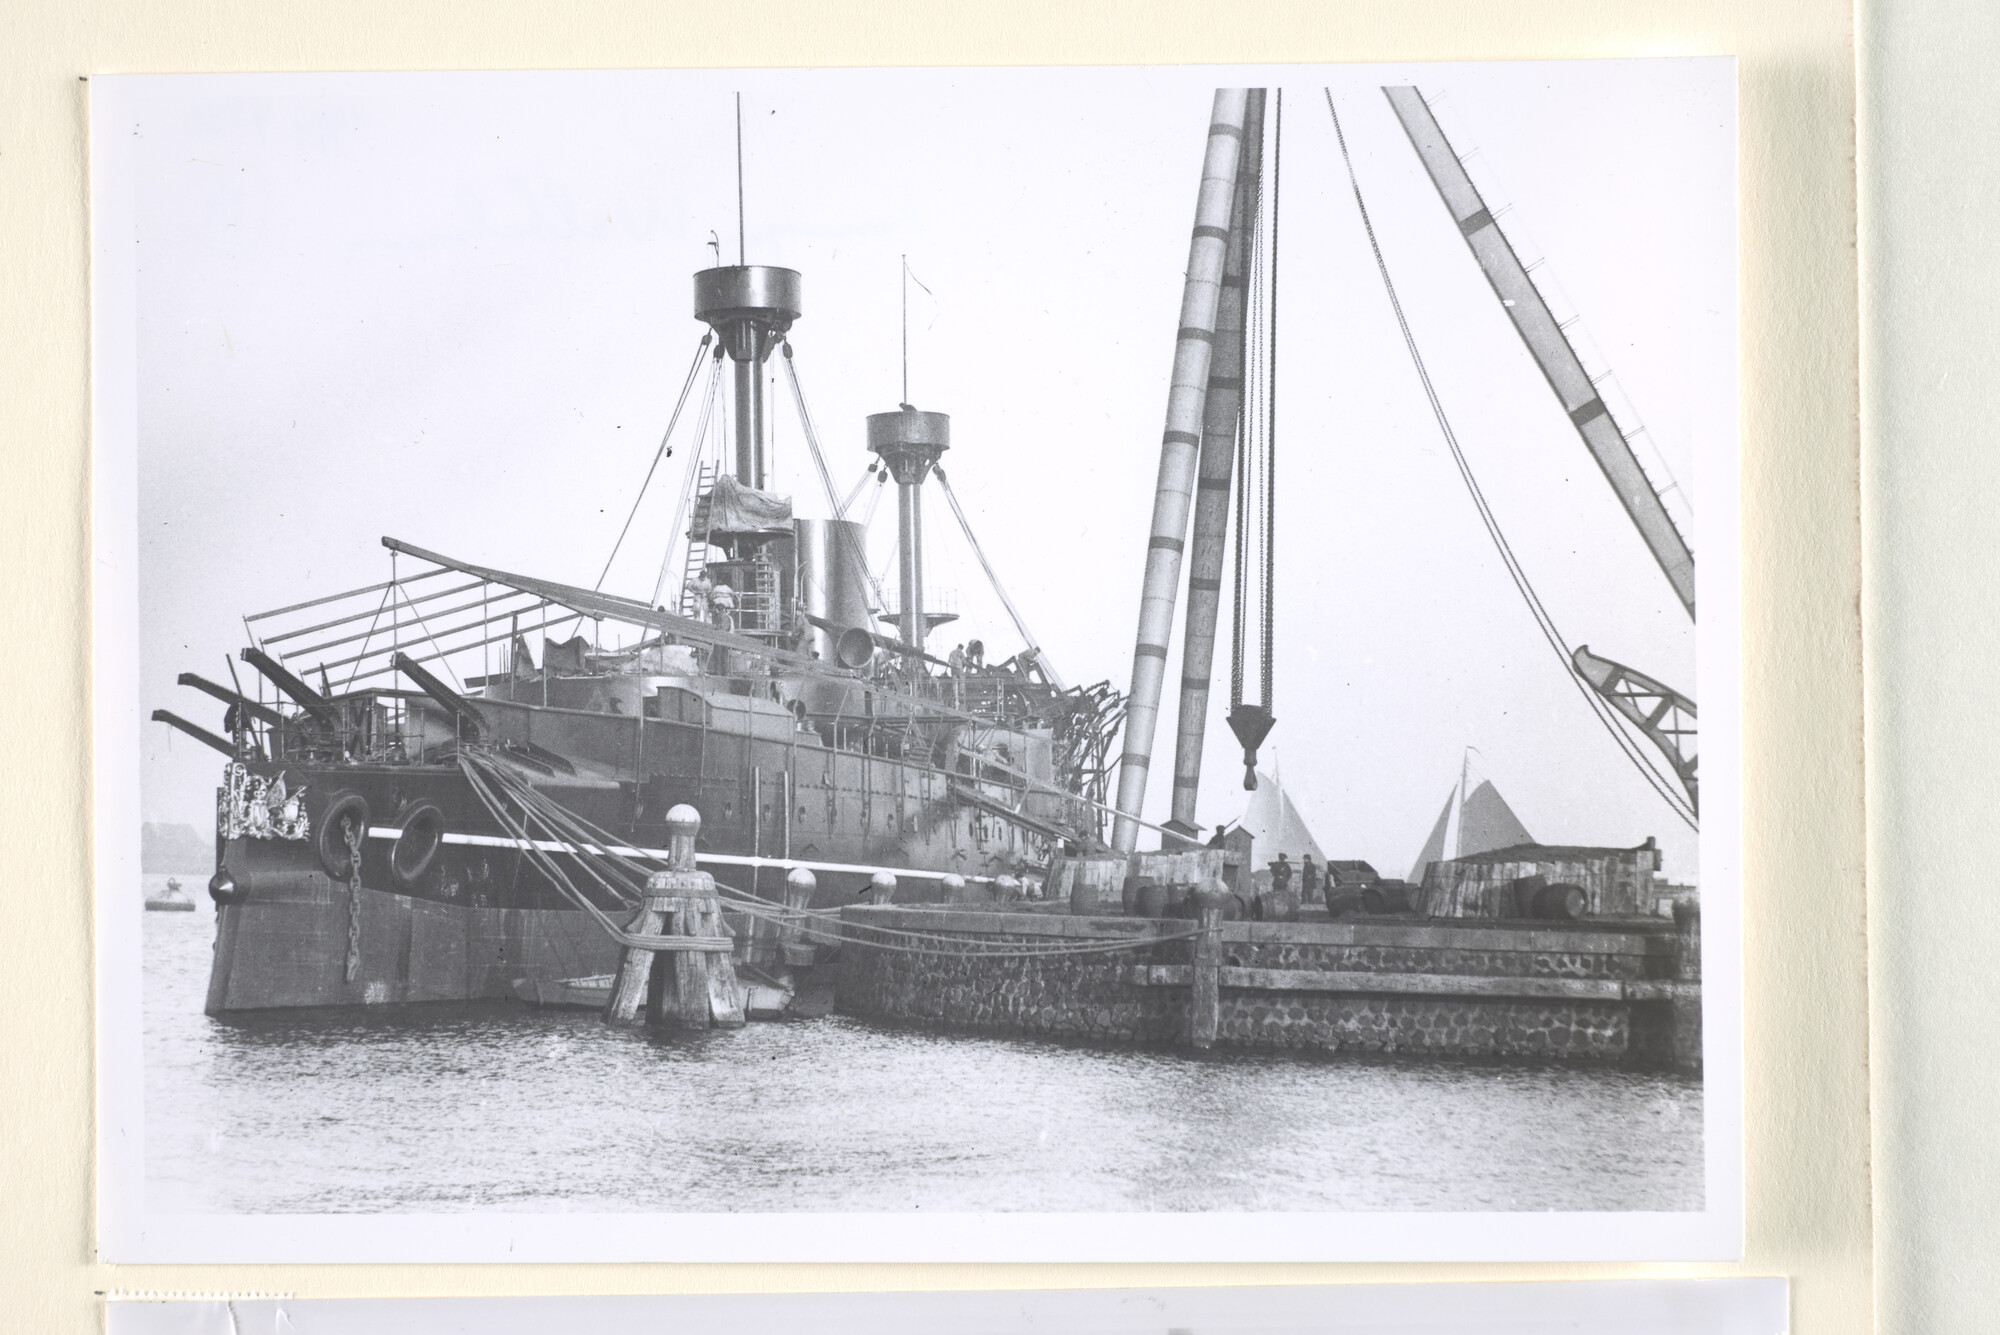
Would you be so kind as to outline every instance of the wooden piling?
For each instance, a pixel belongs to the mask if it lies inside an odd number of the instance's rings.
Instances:
[[[668,812],[669,868],[650,877],[640,909],[626,929],[628,935],[660,944],[625,944],[604,1019],[609,1023],[629,1023],[636,1017],[642,1000],[648,1025],[671,1028],[741,1027],[745,1023],[741,993],[733,966],[732,947],[712,876],[695,868],[695,841],[701,821],[697,810],[681,804]]]
[[[625,1025],[633,1024],[648,1004],[657,952],[628,946],[621,951],[620,962],[604,1017],[607,1023]],[[632,936],[657,936],[663,934],[664,916],[648,896],[626,924],[625,931]]]
[[[816,962],[816,945],[807,937],[804,918],[792,915],[786,919],[780,930],[781,962],[785,967],[808,967]],[[789,914],[802,915],[807,911],[816,888],[816,877],[809,869],[795,867],[785,878],[784,903]]]
[[[1207,1049],[1215,1043],[1219,1029],[1221,945],[1220,938],[1224,912],[1224,896],[1204,889],[1194,894],[1198,935],[1194,938],[1189,1023],[1189,1041],[1196,1049]]]
[[[1676,1068],[1688,1072],[1700,1072],[1703,1063],[1700,904],[1689,900],[1678,900],[1673,907],[1676,930],[1675,970],[1676,984],[1671,1003],[1671,1061]]]
[[[1078,916],[1093,916],[1114,911],[1119,889],[1125,877],[1128,861],[1122,857],[1083,857],[1070,864],[1069,907],[1072,914]]]

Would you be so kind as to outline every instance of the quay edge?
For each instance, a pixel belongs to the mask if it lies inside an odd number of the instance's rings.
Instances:
[[[1489,922],[1474,926],[1405,919],[1221,924],[1215,1047],[1228,1049],[1542,1061],[1701,1072],[1701,1040],[1698,916],[1684,913],[1676,921],[1597,923],[1558,928],[1542,923]],[[1119,1045],[1179,1045],[1189,1041],[1194,955],[1190,920],[1058,916],[1044,912],[886,905],[843,908],[844,923],[960,938],[967,946],[1037,948],[1132,941],[1130,950],[1087,954],[1020,956],[895,952],[849,943],[838,975],[836,1009],[852,1018]]]

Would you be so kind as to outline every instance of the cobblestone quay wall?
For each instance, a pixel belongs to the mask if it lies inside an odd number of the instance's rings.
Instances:
[[[1543,925],[1483,924],[1477,928],[1379,919],[1359,922],[1227,923],[1222,928],[1217,1047],[1527,1059],[1690,1067],[1698,1064],[1698,984],[1677,980],[1677,938],[1671,923],[1553,928]],[[858,1018],[1125,1044],[1176,1044],[1188,1040],[1192,946],[1190,921],[1059,916],[1045,911],[902,906],[851,906],[842,911],[847,922],[949,938],[953,944],[919,951],[846,945],[836,1008]],[[988,953],[1003,948],[1039,951],[1131,941],[1128,951],[1023,957]]]

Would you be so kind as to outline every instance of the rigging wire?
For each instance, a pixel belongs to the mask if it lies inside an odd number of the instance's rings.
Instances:
[[[941,467],[933,465],[932,471],[967,542],[990,584],[1034,658],[1051,677],[1055,677],[1037,640],[1029,630],[1022,616],[1002,585],[999,577],[970,526],[964,512]]]
[[[621,945],[658,948],[654,939],[631,934],[567,874],[544,843],[553,843],[617,905],[635,907],[645,893],[651,865],[662,861],[658,853],[632,848],[535,789],[531,783],[511,773],[482,751],[467,749],[458,754],[459,765],[488,813],[566,900],[588,913]],[[1199,929],[1119,941],[1008,946],[915,930],[846,922],[837,911],[791,909],[718,881],[719,897],[745,916],[781,924],[811,923],[811,933],[827,941],[906,953],[1006,958],[1047,958],[1118,952],[1192,938]],[[704,943],[724,949],[733,943],[725,938],[712,938]],[[548,838],[535,838],[537,828]]]
[[[704,396],[701,413],[694,430],[695,444],[688,457],[681,488],[673,512],[673,536],[667,543],[650,602],[654,606],[660,606],[677,550],[681,549],[680,526],[687,514],[691,492],[708,444],[708,432],[718,397],[723,365],[723,348],[718,344],[715,349],[711,374]]]
[[[1329,113],[1365,231],[1394,314],[1424,392],[1461,477],[1513,583],[1527,605],[1543,637],[1563,663],[1563,675],[1576,688],[1595,717],[1645,779],[1684,823],[1698,830],[1698,820],[1676,789],[1645,757],[1629,734],[1608,712],[1609,708],[1576,673],[1567,645],[1503,533],[1473,473],[1425,365],[1395,289],[1369,215],[1329,87],[1324,90]]]
[[[784,368],[812,460],[835,520],[845,522],[846,515],[818,438],[818,434],[794,365],[792,347],[788,338],[780,337]],[[869,578],[872,596],[871,611],[880,611],[886,602],[880,581],[868,568],[865,552],[853,549],[853,535],[843,526],[837,530],[843,544],[850,544],[849,557]]]
[[[1250,255],[1246,280],[1246,352],[1243,376],[1243,407],[1237,424],[1234,529],[1232,557],[1231,712],[1244,705],[1246,664],[1254,617],[1259,655],[1260,708],[1270,709],[1274,665],[1275,506],[1274,469],[1276,377],[1276,300],[1277,142],[1271,153],[1272,190],[1258,194],[1257,210],[1251,221]],[[1281,135],[1281,118],[1273,121],[1273,136]]]
[[[860,522],[864,534],[871,529],[873,520],[879,508],[881,498],[886,492],[889,473],[885,466],[876,477],[878,485],[870,494],[866,510]]]
[[[861,476],[847,494],[841,504],[841,511],[851,510],[870,481],[875,480],[875,470],[872,466],[865,469]]]
[[[686,403],[704,354],[713,338],[712,333],[704,333],[692,360],[668,424],[629,513],[600,575],[592,589],[600,589],[643,501],[659,463],[672,452],[669,443]]]
[[[1276,491],[1276,427],[1278,380],[1278,338],[1280,179],[1282,160],[1282,88],[1276,96],[1273,147],[1271,158],[1270,233],[1266,347],[1265,435],[1262,464],[1265,505],[1262,576],[1261,704],[1268,713],[1273,707]]]

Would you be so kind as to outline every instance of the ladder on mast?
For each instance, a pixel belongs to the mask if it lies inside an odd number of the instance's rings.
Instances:
[[[696,499],[689,509],[689,529],[678,608],[680,616],[706,621],[710,611],[695,590],[695,583],[706,570],[710,548],[705,529],[697,531],[694,517],[704,513],[703,507],[716,481],[719,469],[717,465],[704,462],[699,467],[696,486]]]

